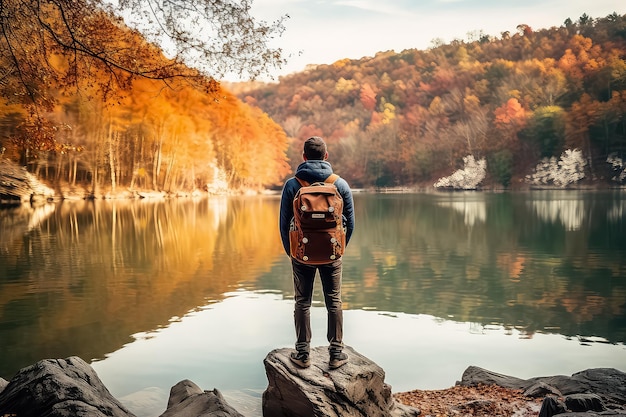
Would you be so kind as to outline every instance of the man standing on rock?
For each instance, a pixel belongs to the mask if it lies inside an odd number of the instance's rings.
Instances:
[[[318,271],[321,279],[328,319],[327,324],[327,339],[329,343],[330,368],[335,369],[348,362],[348,356],[343,351],[343,322],[341,292],[342,270],[342,258],[332,256],[328,263],[312,265],[293,258],[290,248],[290,229],[293,225],[294,215],[293,201],[299,189],[303,186],[319,182],[333,181],[343,201],[343,226],[345,230],[345,246],[349,241],[355,225],[353,200],[351,189],[345,180],[333,174],[331,164],[327,161],[328,155],[326,143],[319,137],[311,137],[304,143],[303,162],[298,166],[295,176],[285,182],[282,192],[279,221],[280,233],[285,252],[291,256],[295,306],[294,317],[296,336],[295,352],[290,355],[291,360],[300,367],[305,368],[310,366],[310,342],[311,336],[310,313],[315,276]]]

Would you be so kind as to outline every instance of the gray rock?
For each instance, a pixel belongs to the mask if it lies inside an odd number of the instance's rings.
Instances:
[[[592,368],[573,374],[572,378],[584,385],[589,393],[595,393],[599,395],[605,403],[614,403],[624,405],[626,404],[626,373],[620,371],[612,368]]]
[[[553,395],[558,397],[562,397],[562,393],[555,388],[543,382],[539,381],[531,386],[525,390],[523,394],[526,396],[536,398],[544,397],[548,395]]]
[[[65,359],[48,359],[40,361],[19,371],[9,382],[5,389],[0,392],[0,416],[11,415],[22,417],[68,417],[79,416],[102,417],[135,417],[120,402],[113,397],[90,366],[78,357],[72,357]]]
[[[568,410],[575,412],[596,411],[596,412],[607,411],[607,410],[599,396],[595,394],[573,394],[565,397],[565,405]]]
[[[5,389],[8,384],[8,381],[2,378],[0,378],[0,393]]]
[[[464,372],[461,380],[457,385],[468,386],[476,386],[480,384],[489,385],[495,385],[511,389],[527,389],[532,385],[526,380],[493,372],[476,366],[469,366]]]
[[[567,408],[564,402],[558,397],[549,395],[544,398],[538,417],[550,417],[567,412]]]
[[[626,415],[626,373],[610,368],[598,368],[590,369],[576,373],[571,376],[562,375],[533,378],[526,380],[496,373],[477,367],[471,366],[465,371],[459,385],[474,386],[481,384],[502,386],[508,388],[525,390],[525,394],[530,396],[539,397],[549,394],[544,400],[544,405],[542,406],[543,416],[558,415],[560,406],[566,408],[570,411],[576,412],[584,410],[587,414],[582,415]],[[565,397],[565,402],[570,401],[566,406],[550,396]],[[575,415],[568,412],[568,416]]]
[[[621,410],[617,409],[611,410],[606,409],[600,398],[596,395],[592,394],[575,394],[570,396],[566,396],[564,400],[553,396],[548,396],[544,398],[540,412],[538,417],[550,417],[554,416],[573,417],[588,417],[599,416],[622,417],[626,416],[626,410]]]
[[[290,361],[289,356],[293,349],[282,348],[271,351],[266,357],[264,361],[268,384],[262,399],[264,416],[279,417],[332,417],[337,416],[346,417],[355,416],[400,417],[419,416],[419,410],[404,405],[396,401],[391,392],[391,387],[384,382],[385,372],[377,365],[348,346],[344,350],[349,356],[349,362],[338,369],[332,370],[328,368],[329,356],[327,347],[316,347],[311,350],[311,367],[304,369],[299,368]]]
[[[160,417],[245,417],[227,403],[220,392],[216,389],[209,391],[204,391],[191,381],[187,380],[183,380],[178,383],[171,389],[167,409]]]

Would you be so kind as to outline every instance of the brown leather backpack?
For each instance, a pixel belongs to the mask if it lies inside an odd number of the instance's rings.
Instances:
[[[334,184],[340,176],[332,174],[323,182],[309,183],[296,177],[301,185],[293,200],[293,208],[294,216],[289,233],[291,257],[301,263],[313,265],[328,264],[341,257],[345,251],[346,233],[343,224],[343,199]]]

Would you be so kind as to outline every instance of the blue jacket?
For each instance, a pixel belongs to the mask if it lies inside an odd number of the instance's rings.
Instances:
[[[293,200],[297,191],[300,187],[300,184],[294,176],[285,182],[282,192],[280,208],[279,225],[282,242],[285,252],[290,256],[289,237],[289,229],[291,220],[294,216],[293,211]],[[299,178],[310,183],[323,181],[331,175],[333,171],[330,163],[324,160],[307,160],[300,164],[297,169],[295,175]],[[343,210],[344,224],[346,228],[346,244],[349,242],[355,225],[354,207],[351,189],[348,184],[343,178],[340,178],[334,183],[343,199],[344,206]]]

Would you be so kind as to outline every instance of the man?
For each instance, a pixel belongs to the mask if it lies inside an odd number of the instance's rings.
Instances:
[[[335,369],[348,362],[348,356],[343,351],[343,321],[341,295],[342,267],[342,259],[338,258],[327,264],[319,265],[305,265],[291,258],[295,299],[294,319],[296,334],[296,351],[289,356],[294,363],[303,368],[310,367],[310,341],[311,337],[310,312],[315,276],[318,270],[321,279],[328,319],[327,326],[327,339],[329,343],[330,368]],[[279,224],[282,243],[287,254],[290,255],[289,230],[293,215],[293,200],[297,191],[301,186],[298,178],[310,184],[326,180],[333,172],[331,165],[327,160],[328,156],[327,147],[323,139],[319,137],[311,137],[304,143],[303,158],[304,162],[298,166],[295,176],[286,181],[282,191]],[[346,231],[346,246],[349,241],[354,228],[354,209],[351,189],[345,179],[339,178],[334,182],[343,200],[343,218]]]

